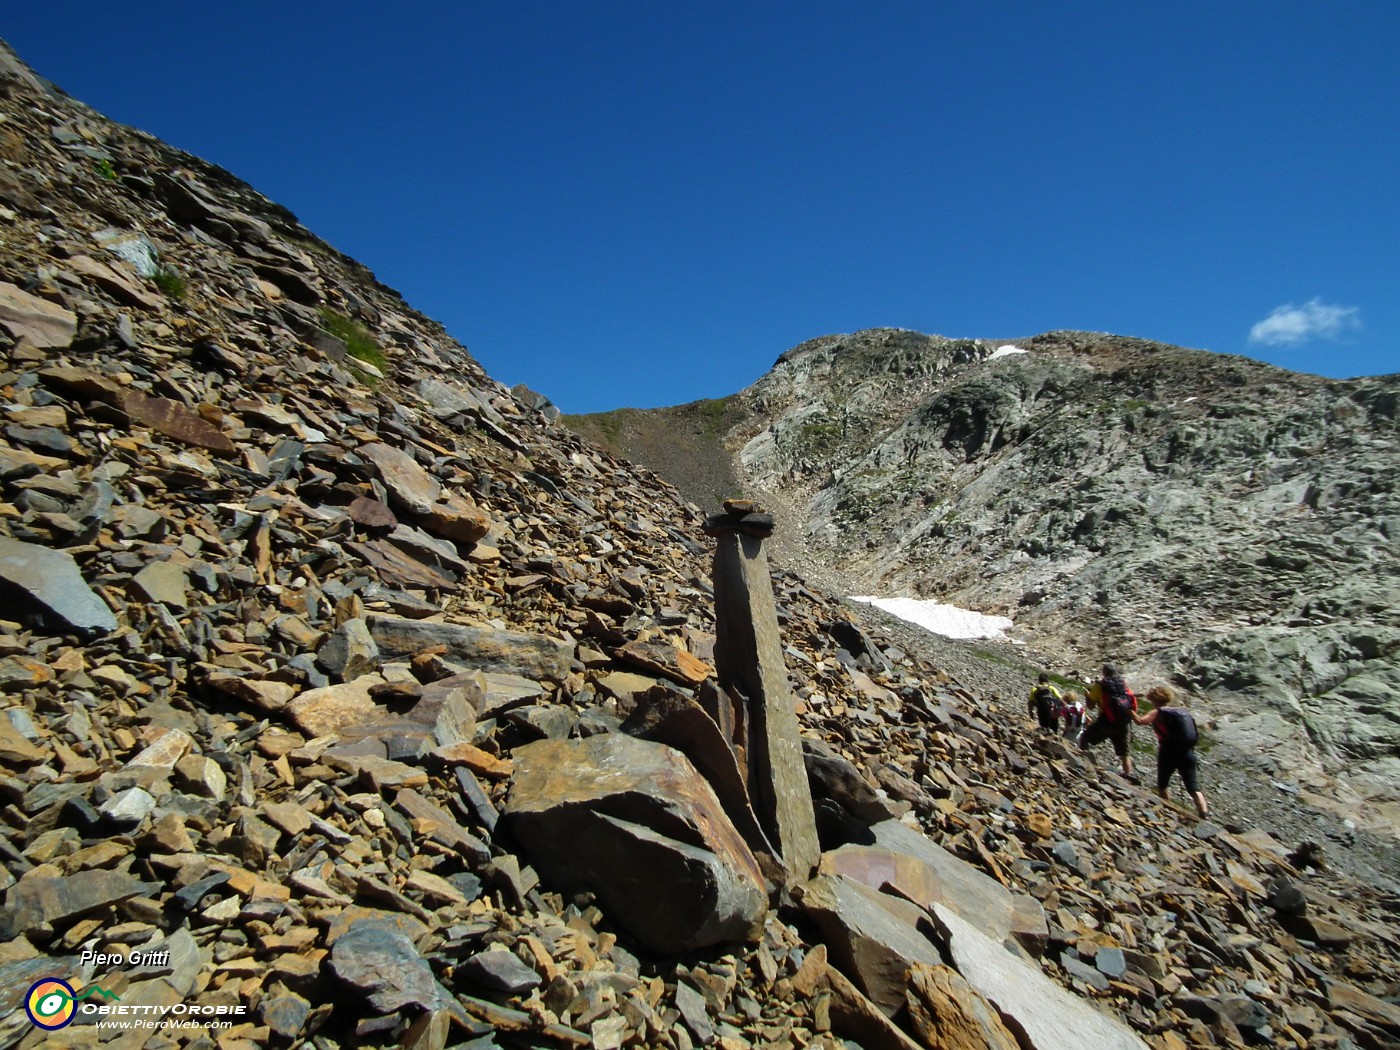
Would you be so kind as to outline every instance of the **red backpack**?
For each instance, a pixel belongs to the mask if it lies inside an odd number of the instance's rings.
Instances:
[[[1130,721],[1132,713],[1137,711],[1138,707],[1137,699],[1121,678],[1107,678],[1101,680],[1100,687],[1102,692],[1104,713],[1110,722]]]

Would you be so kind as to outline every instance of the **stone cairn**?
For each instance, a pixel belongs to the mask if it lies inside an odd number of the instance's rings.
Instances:
[[[731,504],[711,550],[698,534],[700,512],[653,475],[610,457],[556,424],[548,403],[497,384],[438,326],[230,173],[110,121],[53,89],[0,47],[0,1003],[0,1047],[195,1048],[740,1048],[1197,1046],[1388,1047],[1400,1037],[1397,901],[1382,889],[1342,878],[1257,829],[1196,822],[1021,725],[1020,699],[953,676],[859,624],[853,609],[762,563],[759,510]],[[48,979],[156,1021],[197,1006],[228,1027],[100,1029],[86,1010],[55,1034],[36,1028],[24,1009],[30,989]],[[794,722],[810,796],[794,770]]]

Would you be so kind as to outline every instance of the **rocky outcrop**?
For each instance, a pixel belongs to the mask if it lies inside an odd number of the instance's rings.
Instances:
[[[790,562],[863,593],[928,597],[1015,619],[1019,634],[1075,672],[1113,658],[1135,676],[1169,678],[1210,709],[1223,739],[1257,756],[1262,771],[1327,797],[1355,820],[1400,828],[1400,759],[1394,731],[1400,687],[1400,580],[1393,567],[1400,563],[1400,377],[1331,381],[1229,356],[1100,334],[1055,331],[1009,345],[883,329],[809,341],[782,355],[765,377],[725,402],[724,429],[693,452],[704,460],[726,455],[747,484],[803,519],[805,528],[784,549]],[[619,446],[690,484],[678,450],[652,455],[675,423],[660,409],[654,427],[634,412],[617,432]]]

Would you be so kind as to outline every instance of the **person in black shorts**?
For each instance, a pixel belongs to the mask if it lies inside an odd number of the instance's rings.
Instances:
[[[1195,806],[1199,816],[1205,818],[1210,811],[1198,780],[1198,761],[1195,751],[1198,735],[1194,717],[1187,708],[1171,706],[1172,694],[1166,686],[1156,686],[1149,691],[1146,697],[1153,709],[1144,715],[1132,715],[1135,722],[1153,727],[1159,743],[1158,758],[1157,787],[1159,795],[1165,801],[1168,797],[1168,787],[1172,774],[1179,772],[1183,783]]]
[[[1090,687],[1087,695],[1090,709],[1098,707],[1098,717],[1084,730],[1079,739],[1079,747],[1086,750],[1105,740],[1110,740],[1119,759],[1124,777],[1132,779],[1134,772],[1129,748],[1132,720],[1137,708],[1137,700],[1113,665],[1103,665],[1101,679]]]
[[[1029,694],[1028,713],[1036,716],[1040,730],[1054,732],[1058,725],[1058,720],[1062,712],[1062,698],[1060,693],[1050,682],[1048,674],[1041,672],[1038,677],[1038,681]]]

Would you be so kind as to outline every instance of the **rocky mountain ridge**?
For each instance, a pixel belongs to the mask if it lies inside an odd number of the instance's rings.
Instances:
[[[810,575],[829,569],[847,592],[928,597],[1014,618],[1028,640],[1074,669],[1118,660],[1140,677],[1167,676],[1209,705],[1227,737],[1258,757],[1262,771],[1297,784],[1351,817],[1394,831],[1400,814],[1400,757],[1395,729],[1400,717],[1400,454],[1400,376],[1338,381],[1288,372],[1250,360],[1102,334],[1054,332],[1018,342],[954,340],[889,329],[812,340],[787,352],[751,387],[716,404],[712,437],[676,426],[673,410],[579,419],[574,425],[687,485],[687,452],[714,475],[716,461],[730,463],[735,483],[766,495],[804,522],[793,562]]]
[[[843,605],[785,571],[771,579],[805,762],[825,828],[820,877],[785,893],[728,820],[741,811],[688,761],[710,729],[717,639],[710,554],[699,511],[666,483],[559,428],[536,398],[504,389],[440,328],[245,183],[58,94],[0,47],[0,966],[0,1046],[146,1047],[673,1048],[1067,1047],[1091,1028],[1122,1046],[1386,1045],[1400,1035],[1397,900],[1385,882],[1324,870],[1325,856],[1242,824],[1197,823],[1023,724],[991,694],[857,626]],[[551,820],[600,830],[617,849],[602,857],[551,853]],[[101,1006],[224,1024],[98,1029]],[[634,777],[622,793],[594,798],[619,771]]]

